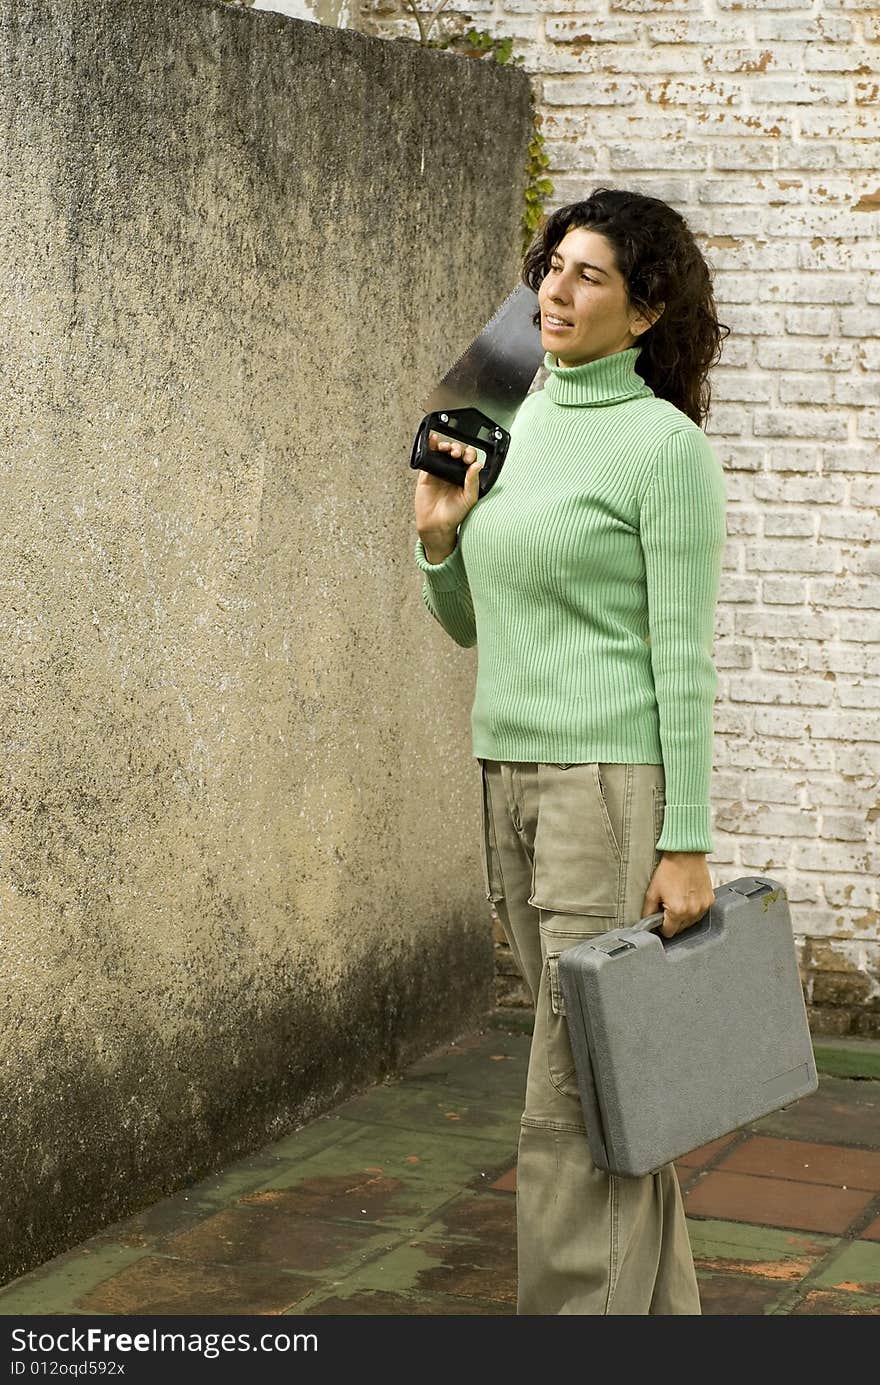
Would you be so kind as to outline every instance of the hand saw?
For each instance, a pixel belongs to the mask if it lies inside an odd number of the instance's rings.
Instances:
[[[479,475],[479,494],[484,495],[497,479],[509,446],[511,424],[545,356],[539,328],[532,322],[538,307],[537,295],[522,282],[510,293],[486,325],[421,404],[426,413],[416,435],[410,459],[410,468],[422,470],[462,486],[468,466],[461,460],[428,447],[428,434],[433,431],[485,452],[485,464]]]

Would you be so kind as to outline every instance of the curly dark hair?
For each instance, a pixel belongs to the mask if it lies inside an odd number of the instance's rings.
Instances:
[[[640,337],[636,369],[655,394],[671,402],[701,427],[708,414],[711,395],[707,372],[720,359],[720,345],[731,329],[718,322],[709,268],[684,217],[660,199],[627,190],[598,187],[584,200],[561,207],[544,220],[524,257],[521,272],[523,281],[536,292],[550,267],[551,255],[569,229],[585,228],[603,235],[610,245],[631,304],[649,317],[652,309],[666,303],[660,317]]]

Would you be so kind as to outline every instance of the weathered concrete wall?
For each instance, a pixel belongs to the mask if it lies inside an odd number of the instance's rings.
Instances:
[[[468,723],[474,665],[424,613],[414,561],[413,474],[406,465],[421,398],[516,280],[529,110],[523,74],[206,0],[0,0],[3,224],[0,264],[6,335],[0,366],[3,487],[2,564],[2,1101],[3,1273],[8,1277],[246,1149],[254,1148],[470,1021],[491,998],[491,942],[478,862],[478,796]]]
[[[686,216],[716,274],[719,317],[733,329],[712,378],[713,406],[708,427],[727,472],[729,536],[716,626],[719,679],[713,788],[715,850],[708,860],[716,885],[740,875],[766,872],[784,883],[791,902],[811,1020],[816,1032],[880,1034],[880,412],[880,184],[877,143],[880,133],[880,8],[876,0],[546,0],[472,0],[446,7],[431,37],[477,28],[511,41],[534,85],[555,191],[548,209],[576,200],[598,185],[631,187],[668,201]],[[366,32],[414,36],[417,27],[399,0],[352,0],[356,24]],[[512,999],[509,957],[500,997]]]

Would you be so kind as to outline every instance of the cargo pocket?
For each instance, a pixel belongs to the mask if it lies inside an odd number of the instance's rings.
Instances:
[[[567,765],[546,763],[537,765],[538,811],[534,842],[532,892],[528,902],[537,908],[559,913],[616,918],[621,868],[621,850],[611,822],[598,765],[593,763]]]
[[[491,812],[485,765],[484,761],[480,759],[481,797],[481,817],[480,850],[484,889],[487,900],[494,903],[504,898],[504,891]]]
[[[579,1097],[575,1065],[570,1041],[563,993],[559,977],[559,954],[576,944],[599,936],[616,926],[614,916],[604,920],[604,927],[597,918],[594,926],[589,929],[569,932],[541,927],[541,943],[545,956],[546,1007],[544,1028],[549,1080],[556,1090],[568,1097]]]

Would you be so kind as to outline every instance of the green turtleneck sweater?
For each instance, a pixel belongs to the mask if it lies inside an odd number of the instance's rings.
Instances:
[[[419,539],[415,559],[425,576],[423,598],[428,610],[460,646],[478,645],[478,667],[471,725],[474,757],[508,761],[653,763],[664,765],[666,808],[659,850],[711,852],[712,846],[709,798],[716,675],[711,654],[725,535],[725,483],[722,469],[703,431],[675,406],[656,396],[635,371],[638,346],[574,367],[560,367],[550,352],[544,357],[549,379],[523,402],[512,425],[510,448],[497,482],[461,522],[454,551],[440,564],[430,564]]]

